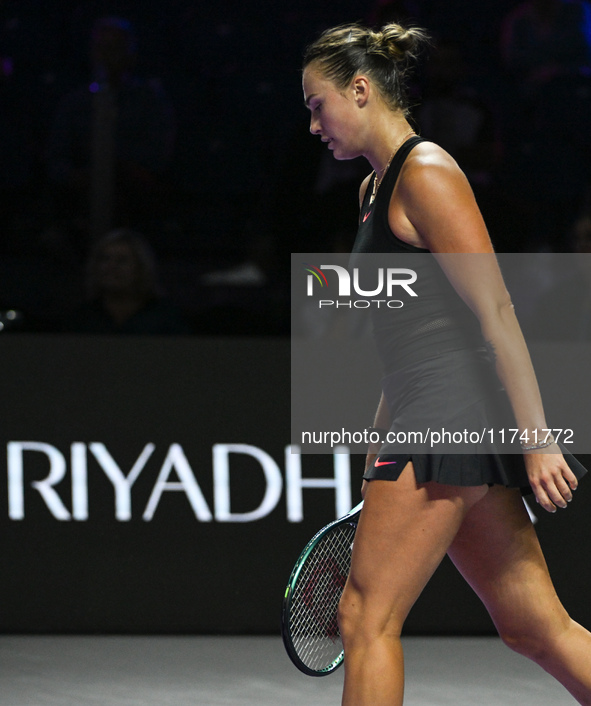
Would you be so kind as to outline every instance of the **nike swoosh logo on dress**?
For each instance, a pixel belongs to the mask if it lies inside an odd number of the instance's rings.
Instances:
[[[398,462],[394,461],[385,461],[380,462],[379,459],[375,461],[374,466],[377,467],[382,465],[395,464]]]

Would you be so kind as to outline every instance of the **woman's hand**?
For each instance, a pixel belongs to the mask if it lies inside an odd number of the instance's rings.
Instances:
[[[557,445],[553,444],[549,449],[557,449],[558,453],[548,452],[549,450],[524,452],[524,458],[529,481],[536,498],[537,503],[546,510],[552,513],[556,512],[557,507],[566,508],[568,503],[572,500],[572,492],[577,489],[578,482],[576,477],[567,464]]]

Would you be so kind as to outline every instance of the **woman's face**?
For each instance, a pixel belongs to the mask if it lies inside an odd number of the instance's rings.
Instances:
[[[352,159],[362,154],[362,146],[363,125],[361,112],[356,97],[356,90],[352,87],[344,91],[337,89],[332,81],[325,79],[317,69],[307,66],[303,74],[303,84],[304,100],[311,113],[310,132],[315,135],[320,135],[323,142],[327,143],[335,158],[341,160]]]
[[[124,242],[108,243],[102,250],[97,260],[97,280],[100,290],[105,293],[120,293],[134,291],[137,286],[138,274],[138,267],[135,255],[129,244]]]

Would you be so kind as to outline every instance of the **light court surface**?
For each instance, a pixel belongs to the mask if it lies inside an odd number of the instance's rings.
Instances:
[[[56,637],[4,636],[0,638],[0,706],[225,706],[237,704],[245,706],[339,706],[343,675],[342,669],[324,678],[305,677],[290,664],[279,637]],[[407,681],[405,706],[504,706],[515,703],[525,706],[560,706],[576,703],[566,691],[536,665],[510,651],[496,638],[460,638],[410,637],[404,639]]]

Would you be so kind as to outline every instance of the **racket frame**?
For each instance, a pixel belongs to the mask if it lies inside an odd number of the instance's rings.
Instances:
[[[356,527],[363,504],[363,500],[345,515],[331,522],[319,530],[306,545],[297,560],[292,571],[284,594],[282,610],[281,631],[284,645],[288,655],[296,667],[309,676],[325,676],[333,672],[342,664],[344,657],[344,650],[328,665],[320,670],[316,670],[309,667],[302,661],[294,647],[289,626],[290,609],[292,597],[300,574],[308,558],[317,545],[324,537],[328,533],[338,526],[344,524],[350,524]]]

